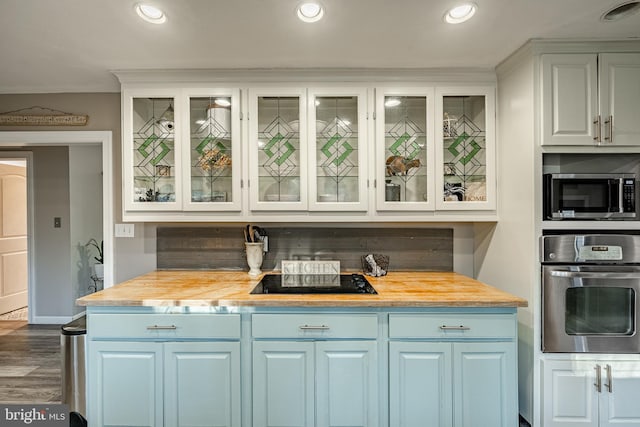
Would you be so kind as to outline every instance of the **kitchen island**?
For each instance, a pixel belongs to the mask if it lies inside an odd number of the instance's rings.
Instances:
[[[163,426],[194,425],[238,426],[423,426],[426,420],[433,426],[517,426],[517,307],[526,306],[527,301],[462,275],[446,272],[392,272],[381,278],[367,278],[379,294],[254,295],[249,293],[260,280],[238,271],[155,271],[77,300],[88,309],[88,419],[92,425]]]

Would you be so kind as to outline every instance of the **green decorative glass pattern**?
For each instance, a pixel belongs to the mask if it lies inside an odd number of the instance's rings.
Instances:
[[[174,163],[175,159],[174,148],[174,126],[173,99],[167,98],[133,98],[134,128],[133,134],[134,202],[168,202],[175,201],[175,192]]]
[[[191,202],[224,202],[233,200],[232,183],[232,146],[231,139],[232,135],[231,110],[233,106],[230,97],[212,97],[195,97],[190,99],[191,179]],[[221,99],[225,106],[218,105]]]
[[[486,201],[486,154],[485,101],[484,96],[445,96],[443,101],[444,113],[443,121],[444,139],[444,201]]]
[[[258,97],[258,133],[257,137],[258,159],[259,199],[267,201],[300,201],[300,147],[299,111],[300,101],[298,97]]]
[[[385,147],[384,164],[379,166],[384,168],[386,177],[385,200],[391,202],[422,202],[427,200],[427,137],[427,99],[423,96],[385,96]],[[393,105],[389,103],[393,99]]]
[[[359,181],[358,152],[358,100],[356,96],[322,96],[315,99],[316,111],[316,161],[317,197],[319,202],[355,202],[359,200],[358,179]]]

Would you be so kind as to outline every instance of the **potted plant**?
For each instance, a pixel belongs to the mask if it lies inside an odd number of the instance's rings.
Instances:
[[[95,275],[97,278],[102,280],[104,277],[104,267],[103,244],[102,240],[99,244],[95,238],[91,238],[85,246],[91,246],[95,247],[98,253],[94,258],[96,262],[93,267]]]

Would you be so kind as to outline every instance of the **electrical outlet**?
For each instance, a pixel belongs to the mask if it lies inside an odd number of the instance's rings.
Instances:
[[[61,228],[61,217],[54,217],[54,228]]]
[[[134,236],[135,224],[115,224],[115,237],[120,237],[133,238]]]

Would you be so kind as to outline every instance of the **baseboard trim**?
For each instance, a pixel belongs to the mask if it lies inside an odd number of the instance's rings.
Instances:
[[[34,316],[31,323],[34,324],[61,324],[59,325],[65,324],[73,320],[73,316]]]

